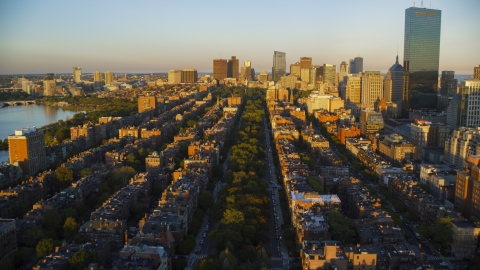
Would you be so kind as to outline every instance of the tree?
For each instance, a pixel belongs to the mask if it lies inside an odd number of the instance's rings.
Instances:
[[[78,225],[74,218],[70,217],[68,217],[65,222],[63,227],[64,231],[64,236],[67,237],[65,238],[70,237],[77,232],[78,226]]]
[[[84,168],[83,170],[82,168],[81,175],[82,178],[86,176],[92,175],[92,169],[90,168]]]
[[[54,251],[53,240],[50,238],[45,238],[47,239],[43,239],[37,244],[36,249],[37,254],[38,258],[42,258]]]
[[[236,223],[240,223],[244,221],[244,216],[243,212],[240,211],[235,209],[226,209],[223,215],[222,221],[222,224],[229,224]]]
[[[113,171],[112,179],[118,184],[127,184],[129,179],[135,175],[135,169],[129,166],[124,166],[120,168]]]
[[[195,127],[197,123],[196,122],[195,120],[188,120],[186,124],[187,124],[187,126],[191,128],[191,127]]]
[[[55,171],[57,180],[61,182],[69,182],[73,181],[73,171],[70,169],[66,167],[58,167]]]
[[[87,252],[83,249],[80,250],[75,253],[74,253],[72,257],[69,260],[70,265],[70,269],[78,270],[82,270],[87,267],[90,263],[99,261],[97,256],[96,253],[92,252]]]

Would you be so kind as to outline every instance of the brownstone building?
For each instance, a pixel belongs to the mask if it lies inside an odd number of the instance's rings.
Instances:
[[[161,172],[161,168],[162,164],[161,161],[161,157],[157,152],[153,152],[152,154],[146,157],[145,166],[146,164],[146,171],[148,174],[156,176],[160,174]]]
[[[44,169],[48,166],[46,159],[44,141],[44,134],[42,130],[37,130],[35,126],[26,128],[23,128],[15,131],[14,135],[8,136],[9,148],[9,157],[10,163],[15,164],[18,162],[18,166],[22,168],[24,175],[32,175]]]

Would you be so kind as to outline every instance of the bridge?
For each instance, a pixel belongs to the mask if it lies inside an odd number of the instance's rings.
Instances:
[[[3,103],[3,106],[9,106],[26,105],[35,104],[35,100],[25,100],[21,101],[12,101],[0,102],[0,107]]]

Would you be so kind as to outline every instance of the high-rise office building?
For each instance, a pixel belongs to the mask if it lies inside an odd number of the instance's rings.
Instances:
[[[114,76],[113,72],[109,71],[108,71],[106,72],[105,73],[105,84],[107,85],[111,85],[113,81]]]
[[[331,87],[332,86],[336,85],[336,66],[331,64],[324,64],[323,67],[323,81],[324,83],[328,83]]]
[[[383,81],[384,79],[379,71],[368,71],[363,74],[362,79],[362,97],[361,101],[362,105],[366,108],[373,109],[380,99],[383,98],[383,89],[384,85]]]
[[[81,67],[73,67],[73,81],[74,83],[78,83],[81,82],[82,71]]]
[[[24,128],[15,131],[14,135],[8,136],[9,150],[9,155],[10,163],[14,164],[18,163],[25,175],[33,175],[47,167],[47,162],[45,153],[44,138],[44,134],[42,130],[37,130],[35,126]]]
[[[349,73],[349,65],[344,61],[342,61],[340,65],[339,76],[339,81],[342,82],[346,79],[346,77]]]
[[[443,96],[447,96],[452,97],[455,93],[456,95],[457,87],[457,79],[454,78],[455,74],[455,71],[442,71],[442,73],[440,81],[440,94]]]
[[[479,67],[474,67],[474,79],[476,80],[480,80],[480,64]]]
[[[250,60],[246,60],[245,62],[244,60],[244,65],[245,66],[241,67],[240,77],[249,81],[251,81],[255,80],[255,72],[253,68],[251,66],[251,62]]]
[[[281,77],[286,75],[286,53],[277,51],[274,51],[273,59],[272,76],[273,81],[277,82],[280,81]]]
[[[302,76],[301,75],[301,71],[300,64],[299,62],[294,63],[296,64],[291,64],[290,67],[290,74],[292,74],[298,77]]]
[[[386,102],[393,102],[399,104],[402,100],[403,78],[403,67],[399,64],[398,59],[398,55],[397,55],[395,64],[388,70],[387,75],[384,82],[384,97]]]
[[[183,69],[182,72],[182,83],[196,83],[198,80],[198,74],[196,69],[192,69],[190,68],[188,69]]]
[[[240,60],[236,59],[236,56],[232,56],[230,60],[228,60],[228,66],[227,73],[227,77],[232,78],[238,78],[239,76],[239,61]]]
[[[441,25],[441,10],[412,7],[405,10],[404,58],[404,62],[403,66],[405,74],[403,92],[403,103],[404,113],[411,109],[429,108],[435,109],[437,101],[438,75],[439,71],[440,35]]]
[[[168,74],[168,83],[171,84],[180,84],[182,81],[182,74],[181,70],[170,70]]]
[[[227,78],[228,64],[226,59],[214,59],[213,62],[213,78],[217,80],[221,80]]]
[[[362,75],[360,74],[349,74],[347,77],[345,85],[345,90],[341,90],[343,99],[347,104],[350,103],[360,104],[361,100],[362,82]]]
[[[349,73],[351,74],[355,74],[363,72],[363,58],[361,57],[355,57],[354,59],[350,59],[349,62]]]
[[[300,68],[303,69],[307,69],[311,67],[312,65],[312,58],[310,57],[301,57],[300,60]]]

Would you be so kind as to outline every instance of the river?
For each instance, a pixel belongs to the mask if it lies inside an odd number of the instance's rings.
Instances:
[[[15,129],[25,128],[29,126],[36,126],[37,128],[60,120],[66,120],[72,117],[77,112],[71,111],[64,111],[63,109],[50,106],[31,104],[33,105],[7,106],[9,107],[0,108],[0,139],[4,141],[8,136],[14,134]],[[8,151],[0,151],[0,163],[4,161],[8,161]]]

